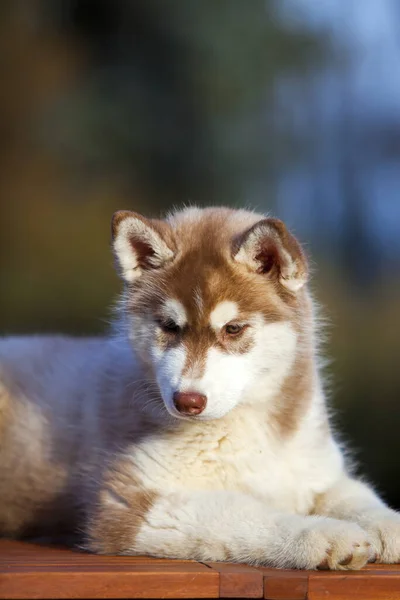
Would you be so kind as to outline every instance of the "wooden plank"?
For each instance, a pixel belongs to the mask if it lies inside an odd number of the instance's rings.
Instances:
[[[59,563],[64,559],[71,565],[74,561],[78,564],[86,564],[92,562],[98,563],[102,562],[106,563],[113,562],[120,564],[125,563],[129,564],[133,561],[131,556],[106,555],[96,555],[76,550],[69,549],[65,547],[49,546],[44,546],[37,544],[10,540],[0,539],[0,565],[5,558],[8,562],[12,560],[19,562],[23,561],[32,562],[42,561]],[[134,556],[135,563],[147,563],[152,564],[157,563],[164,564],[167,562],[176,563],[176,560],[171,560],[146,556]],[[195,561],[189,560],[179,560],[179,563],[188,564],[199,564]]]
[[[377,564],[373,563],[375,564],[370,564],[366,565],[363,569],[363,571],[384,571],[388,572],[389,571],[400,572],[400,564]]]
[[[269,600],[320,600],[330,598],[334,600],[349,600],[358,598],[368,600],[400,600],[400,565],[382,565],[369,565],[360,571],[338,572],[303,571],[270,569],[260,569],[264,574],[264,599]]]
[[[319,573],[312,574],[309,579],[308,593],[307,600],[400,600],[400,569],[396,572],[392,570],[378,570],[365,570],[349,572],[334,572],[325,574]]]
[[[219,573],[219,579],[220,585],[219,592],[220,598],[263,598],[263,573],[259,570],[248,565],[216,562],[208,563],[205,564]]]
[[[141,598],[219,598],[219,572],[195,561],[181,561],[154,559],[146,557],[132,557],[98,556],[77,553],[66,549],[47,548],[14,542],[0,541],[0,598],[28,600],[37,598],[52,599]]]
[[[271,600],[306,600],[307,596],[309,571],[279,569],[259,568],[263,572],[264,580],[264,599]]]
[[[368,565],[365,569],[355,572],[330,572],[285,570],[266,568],[254,568],[246,565],[226,563],[199,563],[195,561],[185,561],[158,559],[145,556],[139,557],[101,556],[76,552],[63,548],[48,547],[2,540],[0,544],[0,598],[28,600],[36,598],[54,599],[123,598],[264,598],[268,600],[357,600],[400,600],[400,565]]]
[[[211,569],[210,574],[204,573],[172,572],[165,570],[158,572],[117,572],[103,571],[95,573],[81,572],[75,570],[70,572],[35,572],[4,574],[0,574],[0,598],[9,600],[52,599],[95,599],[99,598],[112,599],[130,599],[141,598],[145,599],[170,598],[218,598],[219,588],[218,578],[214,578]]]

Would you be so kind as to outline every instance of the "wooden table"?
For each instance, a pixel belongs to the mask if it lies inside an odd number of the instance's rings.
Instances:
[[[356,600],[400,600],[400,565],[372,565],[358,572],[325,572],[281,570],[223,563],[201,563],[194,561],[180,561],[135,557],[100,556],[79,553],[64,549],[50,548],[24,543],[0,540],[0,599],[57,599],[80,598],[84,599],[185,598],[262,598],[272,600]]]

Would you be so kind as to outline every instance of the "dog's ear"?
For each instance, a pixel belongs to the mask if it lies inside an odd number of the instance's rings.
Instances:
[[[235,260],[245,265],[251,270],[260,274],[267,274],[271,277],[275,275],[283,286],[293,292],[298,291],[306,282],[308,278],[308,271],[307,262],[299,243],[288,231],[283,223],[279,219],[267,218],[258,222],[243,234],[234,240],[233,255]]]
[[[147,219],[134,212],[121,210],[114,213],[112,220],[112,244],[122,277],[128,283],[132,282],[140,276],[144,270],[161,268],[174,257],[175,247],[171,230],[167,222],[151,219]]]

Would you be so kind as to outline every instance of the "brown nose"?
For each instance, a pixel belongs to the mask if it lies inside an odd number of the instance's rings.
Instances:
[[[193,392],[175,392],[173,396],[173,401],[176,408],[180,413],[190,415],[196,415],[202,413],[206,405],[207,399],[204,395],[199,393]]]

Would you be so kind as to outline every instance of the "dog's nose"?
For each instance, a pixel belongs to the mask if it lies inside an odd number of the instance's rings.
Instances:
[[[201,413],[204,409],[206,405],[207,399],[205,395],[195,392],[175,392],[173,396],[173,401],[176,408],[180,413],[190,415],[197,415]]]

